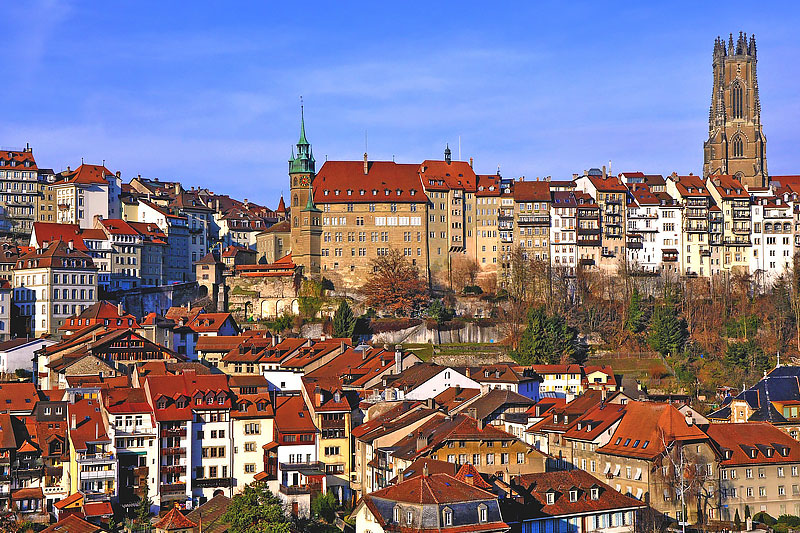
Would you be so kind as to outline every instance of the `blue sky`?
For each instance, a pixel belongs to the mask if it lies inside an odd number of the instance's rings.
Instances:
[[[797,126],[800,121],[800,10],[796,2],[724,3],[687,2],[573,3],[409,2],[192,2],[61,2],[47,0],[6,3],[0,25],[4,77],[0,87],[0,146],[33,145],[39,166],[61,168],[103,160],[127,179],[138,175],[172,179],[274,206],[287,185],[287,159],[298,136],[299,96],[305,97],[307,130],[319,167],[325,159],[361,159],[367,130],[370,158],[414,162],[441,157],[446,142],[457,156],[460,135],[462,159],[474,158],[476,171],[516,176],[564,178],[611,160],[613,171],[701,173],[711,86],[711,54],[714,37],[740,31],[756,32],[759,55],[759,81],[770,174],[800,173]]]

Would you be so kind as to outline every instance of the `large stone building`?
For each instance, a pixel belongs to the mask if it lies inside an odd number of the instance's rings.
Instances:
[[[757,74],[757,58],[755,36],[751,36],[748,42],[746,34],[740,34],[735,44],[732,33],[726,46],[724,39],[717,39],[714,46],[713,61],[714,78],[709,116],[709,137],[704,146],[704,177],[723,174],[736,176],[746,187],[762,187],[768,184],[766,153],[766,139],[762,130]]]

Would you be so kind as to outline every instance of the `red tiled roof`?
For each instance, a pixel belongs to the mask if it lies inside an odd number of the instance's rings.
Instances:
[[[464,482],[451,475],[440,473],[436,473],[425,476],[416,476],[373,492],[364,498],[375,497],[398,502],[422,504],[436,504],[459,503],[471,501],[494,500],[494,495],[482,489]]]
[[[38,169],[32,151],[28,150],[13,151],[5,150],[0,150],[0,169],[7,170],[25,170],[34,171]],[[11,166],[10,161],[14,161],[16,162],[15,166]],[[31,165],[27,167],[25,165],[26,160]]]
[[[85,253],[77,249],[70,249],[67,243],[62,241],[51,241],[46,248],[31,252],[19,258],[16,268],[21,270],[31,268],[58,268],[67,266],[67,260],[78,260],[78,263],[83,262],[85,266],[68,267],[71,268],[89,270],[96,270],[92,258]]]
[[[491,491],[492,487],[481,475],[472,463],[464,463],[458,471],[455,477],[460,481],[484,490]]]
[[[42,533],[94,533],[103,532],[102,528],[84,520],[75,514],[70,514],[42,531]],[[57,502],[54,504],[57,508],[60,503],[66,501],[61,499],[61,502]]]
[[[121,235],[138,236],[139,232],[126,221],[122,219],[102,219],[100,222],[107,232],[112,235]]]
[[[151,406],[147,401],[145,390],[140,388],[113,388],[101,393],[105,408],[109,413],[116,414],[145,413],[151,414],[153,411]]]
[[[709,181],[709,180],[723,199],[728,198],[738,198],[749,199],[749,194],[742,183],[733,176],[727,175],[717,175],[709,177],[706,181],[707,186]]]
[[[173,507],[157,522],[153,526],[155,529],[168,531],[178,529],[189,529],[197,527],[197,524],[196,524],[187,518],[179,511],[177,507]]]
[[[195,316],[189,324],[190,328],[199,333],[213,332],[217,332],[224,326],[226,322],[229,322],[236,326],[231,313],[202,313]]]
[[[420,176],[422,183],[426,190],[435,190],[439,191],[448,190],[463,190],[466,192],[475,192],[477,189],[477,177],[469,163],[462,161],[452,161],[449,163],[443,160],[425,160],[419,167]]]
[[[200,375],[194,372],[187,371],[174,375],[155,375],[147,376],[145,380],[145,386],[149,391],[150,402],[154,409],[156,419],[160,421],[179,420],[192,420],[192,410],[195,404],[195,397],[201,394],[204,399],[202,403],[202,409],[226,410],[231,408],[231,393],[227,381],[227,376],[223,374],[214,374]],[[161,397],[167,399],[165,408],[158,408],[158,402]],[[204,400],[212,393],[215,399],[213,403],[208,403]],[[179,398],[186,402],[185,407],[178,407]],[[224,401],[220,404],[217,400],[220,394],[224,395]]]
[[[12,491],[11,496],[12,500],[35,499],[44,499],[44,495],[42,487],[26,487],[28,488],[23,488]]]
[[[537,509],[537,516],[559,516],[601,512],[617,510],[641,508],[645,507],[644,503],[631,497],[622,494],[583,470],[576,469],[567,471],[560,471],[522,475],[512,478],[514,482],[528,490],[535,501],[530,503],[531,508]],[[591,487],[599,488],[599,497],[595,500],[591,499]],[[570,490],[578,489],[578,499],[573,502],[570,497]],[[547,492],[554,492],[554,501],[551,505],[547,503]]]
[[[87,450],[87,443],[106,442],[110,440],[106,433],[105,424],[100,409],[101,405],[99,400],[95,399],[83,399],[70,404],[67,409],[68,421],[75,415],[76,425],[75,429],[69,428],[69,437],[73,444],[76,450]]]
[[[386,161],[368,162],[368,174],[364,174],[364,161],[326,161],[315,177],[313,183],[313,199],[316,204],[333,203],[370,203],[374,202],[425,203],[429,200],[424,192],[418,172],[419,166],[415,164],[402,164]]]
[[[708,435],[720,449],[723,455],[721,466],[730,466],[791,463],[800,463],[800,443],[768,422],[748,422],[746,423],[730,423],[710,424],[706,430]]]
[[[703,179],[700,176],[692,175],[686,176],[677,176],[673,178],[675,181],[676,187],[681,196],[687,196],[708,197],[710,194]]]
[[[76,504],[80,505],[83,499],[83,494],[79,492],[76,492],[54,503],[54,505],[58,510],[63,509],[71,505]]]
[[[84,504],[83,508],[83,512],[86,517],[104,517],[113,515],[113,510],[110,502],[106,501],[100,501],[98,502],[89,502]]]
[[[621,456],[632,457],[645,459],[652,459],[664,452],[666,444],[675,441],[700,441],[709,439],[696,425],[687,425],[686,417],[671,404],[651,402],[630,401],[618,408],[625,411],[623,418],[608,443],[598,449],[598,452]]]
[[[108,184],[104,176],[115,175],[103,165],[82,164],[74,170],[62,172],[58,175],[64,179],[56,183],[96,184]]]
[[[7,382],[5,383],[0,383],[0,412],[20,411],[32,411],[39,398],[38,393],[34,384],[29,382]]]
[[[301,396],[280,396],[276,398],[274,423],[277,430],[284,433],[303,433],[316,432],[316,428],[304,401]]]
[[[626,192],[627,189],[617,176],[609,176],[605,178],[598,176],[589,176],[588,178],[590,181],[599,192]]]
[[[549,182],[543,181],[515,181],[513,188],[513,197],[516,202],[551,202],[550,186]]]

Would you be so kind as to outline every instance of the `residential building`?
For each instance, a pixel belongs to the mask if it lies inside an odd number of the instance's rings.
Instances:
[[[43,334],[55,334],[69,316],[76,315],[97,302],[97,269],[92,260],[87,254],[76,249],[69,243],[55,241],[43,248],[37,249],[19,258],[14,276],[14,303],[20,315],[25,321],[24,331],[37,337]]]
[[[120,219],[96,219],[95,228],[103,231],[111,245],[110,264],[110,281],[108,289],[112,291],[123,291],[138,287],[142,276],[142,235],[124,220]]]
[[[355,529],[356,533],[396,531],[443,532],[471,531],[484,533],[509,531],[510,527],[503,521],[498,498],[489,492],[444,473],[425,473],[364,496],[357,504],[354,513],[356,522]]]
[[[550,212],[551,199],[549,182],[543,181],[520,181],[515,182],[513,187],[514,209],[514,229],[523,258],[550,265],[550,229],[551,225]]]
[[[617,177],[607,176],[605,169],[601,170],[595,168],[590,170],[576,180],[576,187],[594,198],[599,208],[601,218],[602,242],[599,267],[608,272],[616,272],[620,266],[620,262],[625,260],[625,239],[626,225],[625,221],[628,189]]]
[[[705,182],[716,205],[720,208],[723,224],[722,240],[720,248],[720,253],[722,260],[721,271],[726,273],[735,274],[749,273],[751,256],[750,248],[752,244],[751,239],[751,202],[749,194],[741,183],[733,177],[721,175],[709,177]]]
[[[0,225],[0,233],[19,238],[23,238],[31,233],[33,222],[37,219],[35,210],[39,197],[38,168],[31,147],[27,146],[18,150],[0,150],[0,209],[9,222]]]
[[[709,211],[713,205],[713,200],[705,183],[700,177],[692,175],[686,176],[673,175],[667,178],[666,191],[670,196],[676,199],[681,206],[683,215],[682,220],[682,233],[681,240],[683,244],[679,255],[681,267],[680,271],[681,275],[696,275],[710,277],[714,272],[719,270],[720,264],[712,264],[712,244],[719,245],[721,241],[712,243],[712,236],[710,225],[711,216]]]
[[[552,264],[555,268],[563,269],[564,273],[569,276],[574,276],[578,265],[577,229],[578,225],[576,216],[577,210],[577,202],[573,191],[553,191],[552,196],[552,202],[550,209],[550,216],[551,220],[550,229]]]
[[[82,228],[94,228],[95,215],[104,219],[109,218],[109,208],[118,211],[119,197],[119,176],[111,172],[103,165],[82,164],[74,170],[67,169],[56,176],[57,180],[51,185],[56,196],[57,212],[57,222],[65,224],[77,224]],[[117,198],[112,198],[115,191]]]

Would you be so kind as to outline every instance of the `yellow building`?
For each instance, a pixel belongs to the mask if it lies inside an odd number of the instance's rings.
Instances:
[[[722,215],[722,237],[720,258],[722,258],[721,271],[742,274],[748,274],[750,269],[751,243],[750,236],[752,228],[751,221],[750,196],[740,181],[733,177],[721,175],[708,178],[706,184],[713,199],[720,208]]]

